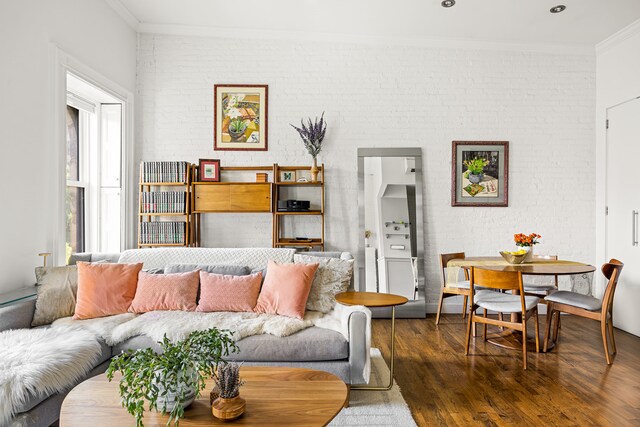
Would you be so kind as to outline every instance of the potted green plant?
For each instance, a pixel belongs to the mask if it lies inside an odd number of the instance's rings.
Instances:
[[[240,377],[240,364],[233,362],[218,366],[214,377],[215,387],[218,396],[212,401],[212,414],[217,418],[224,420],[231,420],[239,417],[244,413],[246,404],[245,400],[239,396],[240,387],[244,384]]]
[[[318,169],[317,164],[317,157],[322,148],[322,144],[326,131],[326,123],[323,118],[324,116],[324,111],[319,121],[317,117],[313,123],[309,117],[307,126],[301,118],[301,128],[299,128],[291,124],[290,124],[299,134],[305,147],[313,159],[313,165],[310,170],[312,182],[317,182]]]
[[[247,128],[247,124],[241,117],[237,117],[230,120],[228,128],[230,137],[234,141],[238,141],[242,137],[244,133]]]
[[[213,375],[214,367],[219,365],[228,354],[238,349],[229,331],[221,331],[216,328],[192,332],[185,340],[172,342],[165,335],[160,344],[161,352],[157,353],[152,349],[129,350],[113,358],[107,370],[107,377],[111,382],[116,372],[121,373],[119,388],[122,404],[136,420],[136,427],[143,427],[142,419],[145,409],[145,402],[148,402],[148,409],[170,413],[167,425],[173,423],[178,427],[180,418],[184,416],[184,409],[196,399],[205,385],[205,379]]]
[[[480,157],[476,157],[470,160],[466,160],[462,163],[467,167],[467,171],[465,172],[465,176],[470,182],[474,184],[478,184],[482,180],[484,176],[484,167],[490,164],[488,160]]]

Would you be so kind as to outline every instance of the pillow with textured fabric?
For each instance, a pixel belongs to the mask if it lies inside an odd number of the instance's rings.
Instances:
[[[273,261],[268,262],[266,277],[254,311],[260,313],[277,314],[300,319],[304,317],[306,303],[314,276],[319,264],[279,264]]]
[[[78,282],[78,273],[77,266],[54,267],[39,267],[35,268],[37,297],[35,306],[35,310],[31,325],[38,326],[49,324],[58,319],[64,317],[73,316],[75,307]]]
[[[239,276],[217,274],[200,271],[200,299],[196,311],[203,312],[217,312],[221,311],[238,312],[252,312],[256,305],[262,281],[262,273],[259,272],[254,274]]]
[[[165,267],[165,273],[181,273],[194,271],[198,270],[218,274],[240,276],[252,274],[250,268],[245,266],[225,265],[209,265],[187,264],[170,264]]]
[[[128,312],[138,313],[142,313],[159,310],[171,310],[194,311],[197,306],[196,302],[199,283],[199,275],[197,271],[192,272],[167,274],[153,274],[144,272],[140,272],[138,276],[138,283],[134,298]]]
[[[336,303],[335,295],[348,290],[353,272],[354,260],[345,260],[334,258],[328,258],[295,254],[294,261],[297,264],[303,264],[318,263],[319,267],[315,274],[307,301],[306,305],[306,309],[327,313],[333,309]]]
[[[88,263],[78,262],[78,288],[74,319],[87,319],[125,313],[127,312],[135,295],[138,278],[138,273],[142,270],[143,263],[133,264]]]

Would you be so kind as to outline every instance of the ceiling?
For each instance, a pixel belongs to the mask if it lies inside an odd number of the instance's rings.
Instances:
[[[640,0],[456,0],[455,7],[443,8],[438,0],[247,0],[240,2],[225,0],[106,0],[140,32],[189,32],[197,27],[202,33],[206,29],[232,37],[284,35],[304,34],[305,38],[315,34],[349,39],[396,40],[450,40],[498,43],[593,46],[640,18]],[[559,4],[567,5],[566,11],[552,15],[548,9]]]

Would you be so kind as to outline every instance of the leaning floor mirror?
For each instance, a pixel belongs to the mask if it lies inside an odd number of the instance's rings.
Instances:
[[[363,291],[395,294],[405,296],[410,302],[396,308],[396,317],[426,317],[426,307],[424,284],[423,199],[422,190],[422,148],[358,148],[359,210],[358,290]],[[373,311],[374,317],[390,317],[390,309],[377,309]]]

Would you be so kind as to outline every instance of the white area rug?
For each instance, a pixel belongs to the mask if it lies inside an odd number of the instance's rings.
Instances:
[[[350,406],[343,409],[328,426],[380,426],[389,427],[393,426],[404,427],[417,426],[395,380],[392,389],[388,391],[351,391]],[[389,370],[378,349],[372,347],[371,352],[372,367],[371,372],[371,385],[388,385]]]

